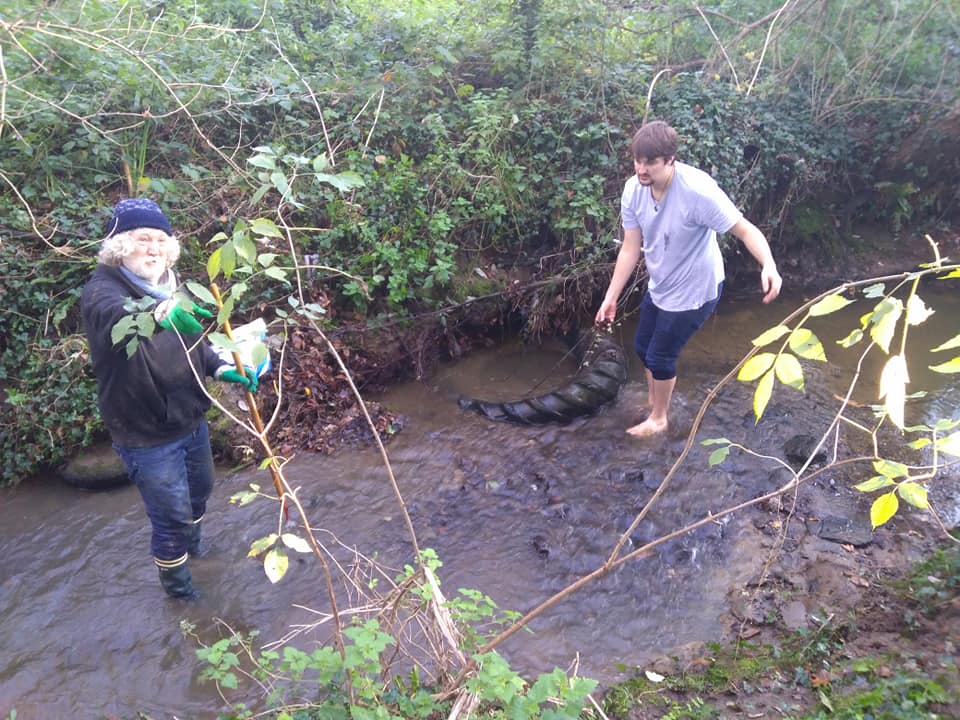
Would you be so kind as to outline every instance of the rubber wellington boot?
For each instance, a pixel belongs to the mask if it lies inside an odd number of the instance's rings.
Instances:
[[[171,567],[158,566],[159,576],[161,585],[170,597],[191,600],[197,600],[201,594],[194,588],[191,575],[188,566],[185,561],[181,564]]]
[[[202,539],[201,526],[202,518],[193,522],[188,528],[187,541],[187,549],[190,557],[203,557],[208,554],[210,549],[208,544]]]

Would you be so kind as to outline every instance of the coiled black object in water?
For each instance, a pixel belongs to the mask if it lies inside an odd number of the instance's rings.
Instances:
[[[462,409],[474,411],[491,420],[536,425],[554,422],[565,423],[575,418],[593,413],[603,405],[614,400],[627,378],[626,360],[622,348],[607,331],[599,329],[588,331],[588,343],[578,371],[569,383],[545,394],[513,401],[499,402],[468,398],[461,398],[458,403]]]

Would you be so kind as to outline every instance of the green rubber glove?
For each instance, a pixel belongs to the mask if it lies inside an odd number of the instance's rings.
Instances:
[[[169,330],[174,328],[182,334],[193,334],[200,333],[203,328],[197,317],[208,319],[212,318],[212,313],[195,303],[191,303],[191,308],[188,310],[180,306],[176,301],[171,299],[157,307],[157,312],[161,315],[158,319],[158,324],[165,329]]]
[[[225,382],[237,383],[242,385],[250,392],[256,392],[259,386],[259,381],[256,375],[252,369],[245,367],[244,370],[247,375],[242,375],[234,368],[227,369],[219,373],[218,379]]]

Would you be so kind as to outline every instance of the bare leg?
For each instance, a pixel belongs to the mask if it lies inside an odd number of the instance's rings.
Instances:
[[[626,432],[637,437],[647,437],[664,432],[668,425],[668,411],[676,381],[675,377],[668,380],[654,380],[648,369],[647,374],[651,411],[646,420],[635,426],[628,428]]]

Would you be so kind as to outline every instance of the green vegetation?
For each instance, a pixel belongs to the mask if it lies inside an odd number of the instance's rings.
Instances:
[[[684,159],[710,170],[758,224],[769,229],[778,255],[816,253],[846,243],[851,211],[893,227],[943,216],[951,200],[929,152],[895,155],[904,137],[937,124],[956,95],[958,66],[948,59],[956,40],[955,8],[941,0],[918,0],[899,12],[877,6],[786,5],[774,13],[756,3],[693,12],[684,4],[645,9],[592,2],[411,2],[398,6],[373,0],[322,3],[210,0],[139,5],[112,1],[35,3],[11,0],[0,15],[3,102],[0,108],[0,251],[3,260],[0,377],[8,403],[27,411],[1,422],[0,483],[16,483],[40,464],[55,464],[102,429],[90,414],[92,385],[81,356],[65,362],[61,344],[79,331],[75,301],[114,200],[142,193],[162,203],[186,243],[181,270],[197,277],[206,242],[242,221],[268,216],[282,229],[289,262],[320,264],[308,302],[329,297],[339,318],[364,320],[454,306],[464,297],[452,280],[490,263],[527,281],[576,274],[611,256],[628,138],[644,117],[665,117],[682,132]],[[591,303],[587,284],[583,300],[569,299],[551,312],[574,313]],[[260,314],[286,297],[276,290],[261,299]],[[950,141],[933,129],[925,136],[934,147]]]

